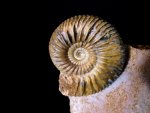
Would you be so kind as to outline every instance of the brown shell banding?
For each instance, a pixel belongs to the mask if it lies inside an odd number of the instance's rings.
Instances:
[[[99,18],[94,16],[83,15],[81,16],[76,16],[66,20],[54,31],[50,40],[49,47],[50,55],[53,62],[56,67],[60,70],[59,83],[59,89],[64,95],[71,96],[76,96],[89,95],[98,92],[103,89],[107,86],[111,84],[120,74],[122,72],[125,61],[126,56],[125,51],[125,47],[119,35],[115,29],[107,22]]]

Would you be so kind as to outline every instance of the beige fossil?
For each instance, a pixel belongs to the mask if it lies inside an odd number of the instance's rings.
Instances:
[[[78,96],[89,95],[100,91],[111,84],[118,77],[122,71],[127,57],[126,54],[127,47],[123,43],[119,35],[115,29],[107,22],[97,17],[93,16],[87,16],[76,16],[66,20],[53,32],[50,42],[49,48],[51,57],[54,64],[60,71],[59,82],[59,88],[62,94],[68,96]]]
[[[125,45],[117,32],[114,27],[107,22],[102,19],[95,16],[82,15],[80,16],[76,16],[68,19],[58,26],[56,30],[54,31],[50,40],[49,46],[49,50],[51,58],[54,64],[60,72],[59,81],[59,89],[62,94],[69,97],[70,101],[70,109],[71,113],[150,113],[150,62],[150,49],[144,48],[140,45],[140,49]]]

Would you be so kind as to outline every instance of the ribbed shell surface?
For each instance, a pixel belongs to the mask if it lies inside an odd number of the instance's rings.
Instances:
[[[51,58],[54,64],[60,72],[59,81],[59,89],[63,95],[70,96],[80,96],[93,94],[98,92],[102,90],[106,87],[110,85],[120,74],[122,72],[125,61],[126,56],[125,51],[125,46],[122,41],[119,35],[115,29],[111,24],[100,18],[95,16],[84,15],[80,15],[68,19],[59,25],[53,33],[50,40],[49,46],[49,50]]]

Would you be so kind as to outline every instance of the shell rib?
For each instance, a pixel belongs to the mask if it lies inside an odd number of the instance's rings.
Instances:
[[[49,45],[49,50],[51,58],[54,64],[60,72],[59,81],[59,89],[62,94],[68,96],[81,96],[93,94],[98,92],[102,90],[106,87],[110,85],[121,73],[123,69],[125,63],[126,57],[126,48],[117,32],[114,27],[107,22],[100,18],[95,16],[83,15],[79,15],[81,16],[76,16],[68,19],[58,26],[56,30],[52,34]]]

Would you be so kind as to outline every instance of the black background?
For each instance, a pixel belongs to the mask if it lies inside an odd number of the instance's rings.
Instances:
[[[12,96],[8,95],[13,99],[10,104],[10,105],[14,104],[16,106],[12,109],[18,110],[19,107],[22,113],[24,111],[30,112],[53,113],[69,113],[69,99],[61,94],[58,90],[59,86],[58,82],[59,72],[56,68],[51,61],[48,50],[48,46],[50,38],[52,33],[58,25],[66,19],[76,15],[80,15],[85,14],[98,16],[106,20],[110,23],[117,29],[121,36],[124,42],[128,44],[150,44],[149,37],[149,3],[143,2],[134,1],[126,0],[51,0],[44,1],[26,2],[20,3],[16,2],[18,7],[11,12],[17,11],[17,20],[18,24],[17,34],[19,38],[17,38],[17,50],[19,47],[19,51],[16,52],[20,54],[14,58],[20,61],[18,63],[14,60],[13,64],[18,65],[15,69],[20,76],[17,76],[15,81],[17,81],[14,86],[8,86],[14,88],[10,92]],[[10,17],[14,17],[13,13]]]

